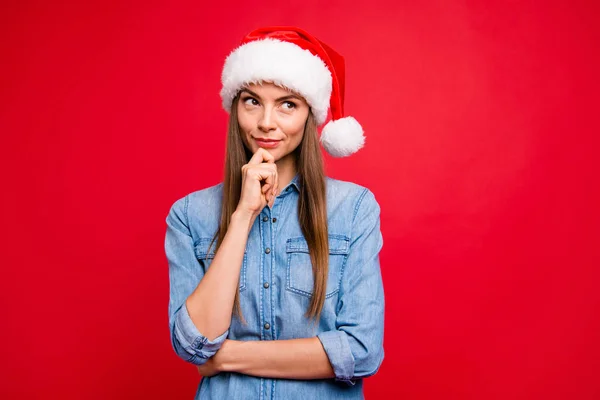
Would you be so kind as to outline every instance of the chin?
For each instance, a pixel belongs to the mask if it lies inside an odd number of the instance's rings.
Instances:
[[[277,160],[282,157],[281,154],[284,153],[285,153],[285,149],[282,149],[278,147],[279,148],[272,148],[274,149],[267,148],[263,148],[267,151]],[[254,146],[253,147],[253,153],[254,153],[260,149],[261,147],[256,145]]]

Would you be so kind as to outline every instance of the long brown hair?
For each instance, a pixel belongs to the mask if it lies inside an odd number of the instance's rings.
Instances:
[[[328,272],[328,256],[329,252],[326,201],[326,187],[324,165],[318,138],[317,124],[310,110],[305,126],[303,138],[298,147],[294,150],[301,188],[298,203],[298,217],[302,232],[307,242],[312,265],[314,288],[310,303],[305,316],[318,321],[325,301]],[[242,166],[247,163],[253,155],[245,146],[242,140],[237,114],[238,95],[233,99],[229,120],[224,173],[223,196],[219,228],[214,236],[210,248],[217,238],[216,250],[222,242],[230,224],[232,214],[236,209],[241,196],[242,172]],[[240,318],[244,321],[241,311],[238,288],[234,299],[233,314]]]

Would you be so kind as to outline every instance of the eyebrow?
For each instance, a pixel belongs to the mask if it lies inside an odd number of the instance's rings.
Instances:
[[[279,98],[275,100],[278,102],[290,99],[296,99],[301,101],[303,99],[299,96],[294,94],[290,94]],[[260,96],[249,89],[244,88],[240,91],[242,92],[246,92],[251,95],[259,99],[260,99]]]

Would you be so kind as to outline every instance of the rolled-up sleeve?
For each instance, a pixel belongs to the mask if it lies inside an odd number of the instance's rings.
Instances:
[[[190,233],[187,215],[187,208],[189,204],[189,200],[187,196],[173,203],[166,219],[167,226],[165,240],[165,251],[169,268],[169,303],[168,307],[171,344],[176,354],[185,361],[197,365],[202,365],[219,350],[228,335],[229,330],[214,339],[210,340],[202,334],[192,322],[185,303],[189,295],[193,292],[204,275],[204,271],[195,256],[193,240]]]
[[[334,371],[336,380],[345,382],[350,385],[354,385],[356,380],[370,376],[377,372],[384,358],[383,339],[384,317],[384,296],[383,285],[379,262],[379,253],[383,245],[383,240],[380,228],[380,208],[372,192],[366,188],[360,195],[353,220],[352,233],[349,253],[342,273],[336,321],[336,330],[323,332],[317,335],[322,344]]]

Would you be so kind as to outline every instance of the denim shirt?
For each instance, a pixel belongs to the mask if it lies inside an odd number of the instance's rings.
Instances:
[[[219,224],[223,183],[188,194],[173,204],[166,219],[165,250],[169,266],[170,299],[168,309],[171,344],[176,354],[190,364],[201,365],[217,352],[226,338],[243,341],[256,340],[280,340],[315,337],[320,340],[335,373],[335,378],[307,380],[262,378],[238,373],[222,372],[212,377],[204,377],[198,387],[195,399],[363,399],[363,378],[376,374],[383,360],[384,295],[378,255],[383,244],[380,228],[380,208],[373,194],[369,189],[353,183],[326,177],[326,196],[328,216],[329,268],[325,302],[318,325],[304,316],[313,290],[312,268],[307,245],[298,221],[297,207],[299,199],[300,182],[297,174],[276,198],[272,208],[266,206],[254,222],[248,237],[239,279],[240,304],[246,325],[233,315],[228,331],[210,341],[193,325],[184,302],[202,279],[214,256],[214,243],[207,255],[208,246]]]

